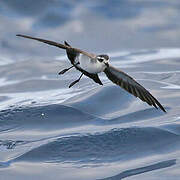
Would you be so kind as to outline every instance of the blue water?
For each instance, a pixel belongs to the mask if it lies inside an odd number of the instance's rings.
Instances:
[[[180,82],[180,65],[179,30],[180,24],[177,20],[180,16],[179,9],[180,5],[179,1],[168,2],[160,1],[156,2],[152,1],[113,1],[109,2],[93,1],[45,1],[41,0],[36,2],[28,0],[25,4],[18,1],[1,0],[0,4],[1,18],[0,16],[1,28],[0,49],[1,53],[0,60],[0,162],[0,179],[6,180],[13,179],[17,180],[22,179],[30,180],[34,179],[57,180],[118,180],[122,179],[135,180],[153,180],[157,179],[170,180],[179,180],[180,174]],[[97,85],[90,79],[83,77],[81,81],[72,88],[68,88],[69,84],[81,75],[75,69],[62,76],[58,76],[58,72],[69,65],[64,51],[36,42],[15,37],[17,33],[32,35],[61,42],[66,39],[72,45],[97,53],[109,53],[111,64],[133,76],[140,83],[150,91],[161,103],[167,111],[166,113],[149,106],[109,81],[104,74],[99,74],[104,86]]]

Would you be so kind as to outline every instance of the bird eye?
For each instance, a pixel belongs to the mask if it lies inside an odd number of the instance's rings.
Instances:
[[[105,60],[102,58],[98,58],[99,63],[100,62],[103,62]]]

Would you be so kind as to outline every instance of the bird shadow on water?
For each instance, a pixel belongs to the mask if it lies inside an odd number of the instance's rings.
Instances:
[[[165,168],[172,166],[176,164],[176,159],[172,159],[172,160],[163,161],[152,165],[142,167],[128,170],[122,172],[114,176],[109,177],[101,179],[95,179],[98,180],[120,180],[125,178],[128,177],[135,175],[141,174],[143,173],[152,171]]]

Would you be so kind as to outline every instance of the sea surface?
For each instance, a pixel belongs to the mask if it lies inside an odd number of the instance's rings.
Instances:
[[[16,1],[2,0],[0,8],[2,13],[0,21],[5,25],[0,28],[1,35],[0,78],[0,179],[5,180],[42,180],[119,180],[123,179],[132,180],[180,180],[180,48],[178,38],[178,22],[172,24],[173,14],[178,8],[178,0],[173,3],[160,1],[158,5],[151,1],[147,4],[143,1],[136,1],[137,5],[131,1],[120,1],[120,3],[105,3],[85,1],[84,3],[75,3],[75,1],[53,1],[54,3],[38,1],[36,5],[32,3],[21,5]],[[107,53],[110,57],[110,64],[126,72],[134,78],[155,96],[164,107],[167,113],[146,104],[112,83],[103,73],[99,74],[104,86],[97,84],[87,77],[83,77],[80,82],[69,89],[68,85],[80,76],[80,72],[73,69],[63,75],[58,75],[59,71],[70,66],[69,62],[64,51],[36,42],[16,37],[17,33],[32,35],[61,42],[66,39],[72,45],[100,54]],[[57,13],[57,2],[62,2],[61,11]],[[35,8],[39,6],[46,7],[40,12]],[[150,11],[156,13],[151,20]],[[21,6],[26,8],[29,4],[27,11],[23,10]],[[59,16],[51,15],[55,11]],[[175,17],[180,17],[177,12]],[[131,7],[128,11],[126,7]],[[108,11],[104,10],[109,7]]]
[[[119,52],[112,55],[111,62],[114,66],[122,69],[135,78],[149,90],[164,106],[168,113],[166,113],[149,106],[110,82],[103,73],[100,77],[103,82],[103,86],[96,84],[91,80],[87,78],[83,78],[77,85],[69,89],[68,85],[79,76],[80,72],[72,71],[67,73],[63,76],[58,76],[54,69],[68,67],[66,63],[54,60],[46,61],[26,61],[5,65],[0,67],[1,76],[0,97],[0,149],[1,153],[0,160],[0,176],[4,179],[25,179],[39,178],[44,179],[70,179],[74,180],[119,179],[159,179],[179,179],[180,133],[180,108],[179,103],[180,89],[179,78],[180,80],[179,61],[180,57],[177,56],[179,49],[158,49],[151,51]],[[11,80],[15,76],[17,80]],[[47,65],[49,69],[45,72]]]

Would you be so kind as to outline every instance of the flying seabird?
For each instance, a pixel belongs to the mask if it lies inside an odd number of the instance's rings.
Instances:
[[[100,55],[96,55],[91,53],[86,52],[80,49],[71,47],[65,40],[63,45],[62,44],[55,42],[38,38],[33,37],[19,34],[17,34],[17,36],[30,39],[39,41],[66,50],[67,56],[70,61],[72,65],[71,67],[64,69],[58,73],[60,74],[58,75],[63,74],[69,70],[74,67],[81,72],[81,73],[80,77],[69,85],[69,89],[71,87],[78,82],[79,82],[83,75],[87,76],[93,80],[97,83],[101,85],[103,85],[100,79],[99,78],[98,73],[103,72],[104,72],[109,79],[114,83],[121,87],[136,97],[137,97],[151,106],[154,106],[157,110],[159,106],[162,111],[166,112],[166,111],[162,105],[160,104],[156,98],[152,96],[150,92],[148,91],[131,77],[122,71],[114,67],[109,64],[109,56],[104,54]]]

